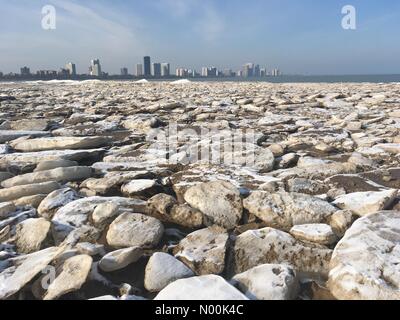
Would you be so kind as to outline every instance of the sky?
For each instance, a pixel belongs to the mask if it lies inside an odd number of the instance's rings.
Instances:
[[[199,69],[203,66],[215,66],[221,69],[230,68],[236,71],[245,63],[253,62],[269,69],[278,68],[287,74],[389,74],[400,73],[400,1],[395,0],[191,0],[0,0],[0,72],[19,72],[20,67],[27,65],[33,71],[40,69],[58,70],[70,61],[76,63],[78,73],[87,73],[91,58],[99,58],[104,71],[118,74],[121,67],[127,67],[131,73],[135,64],[141,63],[143,55],[150,55],[153,62],[170,62],[172,68],[182,67]],[[42,7],[50,4],[56,8],[56,30],[46,30],[42,28]],[[353,5],[356,9],[356,30],[346,30],[342,28],[342,8],[346,5]]]

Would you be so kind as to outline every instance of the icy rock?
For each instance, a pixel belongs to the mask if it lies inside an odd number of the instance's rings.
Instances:
[[[335,205],[342,209],[351,210],[357,215],[362,216],[374,213],[383,210],[388,209],[395,199],[399,191],[395,189],[378,192],[358,192],[344,195],[337,198],[334,202]]]
[[[35,218],[25,220],[17,225],[16,230],[16,244],[18,252],[25,253],[32,253],[40,250],[49,234],[51,223],[43,218]]]
[[[125,268],[128,265],[137,261],[141,258],[143,254],[143,250],[138,247],[132,247],[130,248],[122,249],[111,252],[102,257],[99,263],[99,268],[106,272],[111,272]]]
[[[243,209],[240,193],[235,186],[228,182],[224,181],[214,181],[212,182],[202,183],[189,188],[186,192],[184,196],[186,202],[203,213],[209,224],[216,224],[228,229],[233,229],[237,224],[241,218]]]
[[[265,228],[257,230],[250,230],[245,232],[238,236],[235,242],[232,265],[231,266],[233,274],[241,273],[261,264],[287,264],[293,267],[298,273],[327,275],[329,268],[329,262],[331,257],[332,251],[328,249],[304,244],[298,241],[289,234],[282,231],[270,228]]]
[[[256,191],[251,193],[249,197],[244,200],[244,206],[248,211],[256,216],[266,223],[269,226],[281,229],[288,230],[294,225],[325,222],[337,209],[328,203],[318,198],[303,194],[295,193],[288,193],[281,191],[275,193],[271,193],[263,191]]]
[[[216,226],[215,226],[199,230],[192,233],[182,240],[174,250],[175,257],[181,260],[199,275],[212,274],[219,274],[223,272],[225,267],[225,257],[227,246],[228,235],[225,230]]]
[[[169,284],[177,280],[190,277],[195,276],[194,272],[190,269],[184,264],[172,256],[168,254],[159,252],[160,253],[154,253],[149,260],[145,270],[145,274],[144,285],[147,290],[151,292],[158,292],[165,288]]]
[[[164,228],[161,222],[155,218],[136,213],[124,213],[117,217],[110,226],[107,235],[107,241],[110,246],[118,248],[132,247],[136,246],[142,248],[154,248],[159,242],[164,232]]]
[[[290,266],[275,264],[265,264],[253,268],[245,272],[235,275],[230,282],[233,285],[245,294],[250,300],[292,300],[296,298],[299,290],[299,283],[294,270]]]
[[[328,285],[332,293],[336,298],[346,300],[396,300],[400,299],[400,269],[398,261],[400,260],[400,251],[398,245],[400,241],[400,217],[399,212],[393,211],[384,211],[363,217],[357,220],[346,233],[344,237],[335,248],[330,265],[329,279]]]
[[[204,276],[201,276],[178,280],[170,284],[159,293],[155,298],[155,300],[223,300],[227,301],[232,300],[247,300],[249,299],[238,290],[227,282],[222,277],[215,275],[208,275]]]

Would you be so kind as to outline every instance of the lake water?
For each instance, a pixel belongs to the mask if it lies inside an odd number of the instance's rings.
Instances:
[[[365,83],[363,82],[372,83],[385,83],[400,82],[400,74],[396,75],[339,75],[329,76],[331,75],[323,76],[296,76],[298,75],[288,76],[271,77],[261,78],[241,78],[237,77],[227,78],[201,78],[191,79],[191,81],[233,81],[237,82],[244,81],[246,82],[251,81],[260,82],[283,83]]]
[[[400,83],[400,74],[394,74],[392,75],[322,75],[316,76],[318,75],[287,75],[275,77],[255,78],[230,77],[212,78],[187,78],[192,82],[259,82],[282,83]],[[148,81],[155,82],[168,82],[175,81],[180,78],[172,78],[170,79],[148,79]],[[100,79],[104,81],[137,81],[137,78],[127,79],[107,78],[109,79]],[[7,81],[0,78],[0,82],[14,82],[27,81],[25,80],[13,80]],[[52,80],[55,84],[58,81]],[[82,81],[83,79],[76,81]]]

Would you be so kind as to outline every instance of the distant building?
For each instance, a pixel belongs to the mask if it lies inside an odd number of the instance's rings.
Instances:
[[[4,72],[0,72],[0,78],[2,78],[4,76],[3,73]]]
[[[216,77],[218,72],[216,67],[203,67],[202,70],[201,75],[204,77]]]
[[[223,76],[226,77],[232,77],[233,75],[233,73],[231,69],[225,69],[222,73]]]
[[[168,63],[162,63],[161,66],[161,76],[164,77],[169,77],[170,75],[170,64]]]
[[[255,76],[254,75],[254,64],[252,63],[248,63],[244,65],[242,71],[242,76],[246,78]]]
[[[254,75],[255,77],[259,77],[261,76],[260,71],[260,66],[258,65],[257,64],[254,68]]]
[[[135,76],[140,77],[144,75],[143,72],[143,66],[142,64],[138,64],[136,65]]]
[[[145,56],[144,59],[144,76],[148,77],[151,76],[151,58],[149,56]]]
[[[197,70],[193,69],[189,69],[188,71],[187,69],[187,77],[193,77],[193,78],[201,75],[195,71]]]
[[[69,77],[70,75],[70,73],[68,69],[63,68],[62,67],[58,73],[59,76],[64,77]]]
[[[161,76],[161,63],[153,63],[152,66],[152,75],[157,78],[160,78]]]
[[[128,76],[128,70],[125,66],[123,69],[122,67],[120,71],[121,75],[122,76]]]
[[[179,77],[187,77],[188,75],[188,70],[183,68],[177,68],[176,71],[176,76]]]
[[[41,70],[37,71],[36,75],[40,77],[56,77],[57,75],[57,71],[53,70]]]
[[[96,59],[91,61],[91,65],[89,69],[89,72],[91,76],[93,76],[100,77],[102,74],[101,67],[99,59]]]
[[[261,68],[263,69],[260,69],[260,75],[261,77],[265,77],[267,74],[267,72],[265,68]]]
[[[272,76],[280,76],[281,74],[280,70],[278,69],[273,69],[271,73]]]
[[[69,72],[69,75],[72,76],[76,76],[76,66],[75,64],[70,62],[71,63],[67,63],[65,67],[65,70],[66,68]]]
[[[29,68],[25,66],[24,68],[23,66],[20,70],[21,72],[21,76],[29,76],[31,75],[30,70],[30,68]]]

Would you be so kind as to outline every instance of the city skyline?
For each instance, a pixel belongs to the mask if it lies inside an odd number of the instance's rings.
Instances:
[[[245,62],[255,61],[264,66],[278,66],[288,74],[371,74],[400,73],[400,44],[395,40],[400,26],[400,3],[390,0],[365,2],[360,0],[350,1],[357,11],[357,30],[344,30],[341,25],[343,6],[350,3],[343,1],[316,2],[308,0],[300,2],[294,0],[272,1],[251,0],[246,2],[233,0],[226,4],[213,0],[156,0],[143,3],[135,0],[128,2],[119,0],[113,1],[38,0],[13,2],[0,0],[3,14],[0,24],[2,31],[0,38],[0,69],[3,73],[18,72],[21,66],[28,65],[32,70],[57,69],[68,60],[74,61],[78,74],[87,73],[87,61],[95,57],[101,60],[109,73],[116,74],[125,66],[132,70],[144,55],[157,56],[157,63],[169,62],[172,68],[185,66],[199,70],[204,66],[216,65],[221,69],[237,69]],[[43,30],[40,25],[42,7],[49,4],[57,9],[57,26],[55,30]]]
[[[76,63],[69,62],[63,67],[58,70],[43,69],[31,72],[31,67],[25,66],[20,68],[20,73],[9,73],[5,74],[0,71],[0,77],[11,78],[78,78],[83,76],[87,76],[99,78],[103,78],[119,76],[124,77],[132,77],[153,78],[157,79],[173,77],[237,77],[250,78],[255,77],[278,76],[282,75],[281,71],[276,67],[270,71],[266,68],[254,63],[245,63],[237,72],[229,68],[222,70],[214,66],[201,67],[201,70],[179,67],[175,67],[175,73],[171,72],[171,64],[168,62],[152,62],[151,56],[143,56],[143,62],[135,65],[130,73],[128,67],[124,66],[120,68],[119,74],[116,73],[110,74],[102,68],[100,58],[92,59],[87,73],[77,73]]]

